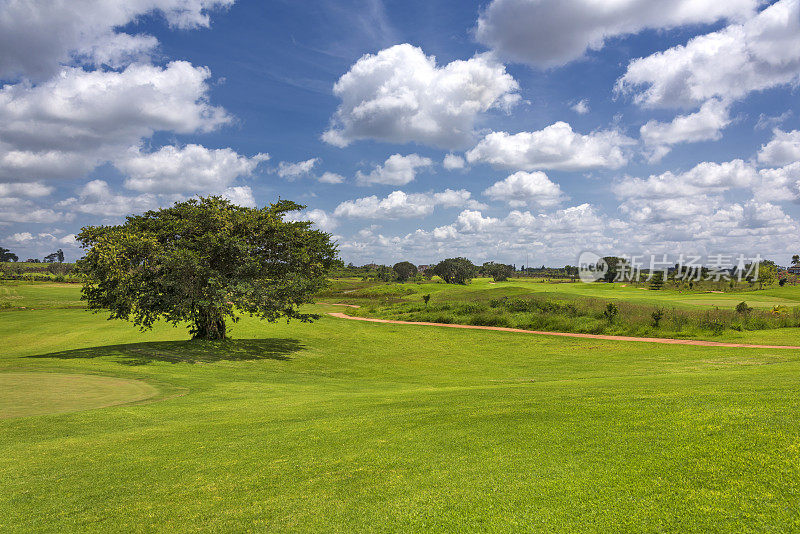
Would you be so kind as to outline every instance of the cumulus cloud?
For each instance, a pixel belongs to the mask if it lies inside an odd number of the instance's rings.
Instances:
[[[36,241],[39,244],[50,244],[73,245],[77,242],[74,234],[68,234],[58,237],[54,234],[45,232],[34,235],[29,232],[19,232],[9,236],[8,240],[13,243],[29,245]]]
[[[397,259],[404,257],[414,257],[421,261],[437,261],[445,257],[466,256],[476,261],[499,260],[512,263],[516,260],[524,261],[527,252],[538,254],[540,259],[560,258],[561,262],[574,262],[581,250],[609,247],[613,241],[604,236],[605,221],[590,204],[584,204],[549,213],[533,214],[528,211],[513,210],[505,217],[485,216],[481,210],[469,208],[460,212],[452,223],[429,230],[418,229],[405,235],[386,236],[376,232],[374,228],[366,229],[351,239],[345,239],[340,242],[342,253],[348,257],[361,258],[368,261],[377,257]]]
[[[624,74],[617,82],[617,90],[633,94],[636,102],[648,107],[678,107],[691,108],[712,99],[737,100],[752,92],[800,82],[800,2],[796,0],[780,0],[762,11],[756,16],[742,23],[730,25],[721,30],[693,38],[688,43],[632,61]],[[723,7],[729,2],[714,2]],[[655,8],[661,4],[652,3]]]
[[[443,163],[443,168],[448,171],[457,170],[461,170],[466,168],[466,162],[463,157],[459,156],[455,154],[450,153],[444,156]]]
[[[276,173],[282,178],[292,181],[298,178],[309,175],[313,169],[319,162],[319,158],[314,158],[296,163],[286,162],[280,162]]]
[[[53,188],[38,182],[31,183],[0,183],[0,223],[50,223],[64,219],[64,214],[48,208],[39,207],[30,200],[48,196],[53,192]]]
[[[250,158],[241,155],[229,148],[219,149],[209,149],[193,143],[183,147],[165,146],[154,152],[144,153],[138,148],[130,150],[127,154],[114,162],[115,166],[126,175],[125,187],[136,191],[158,193],[170,193],[193,192],[200,193],[213,192],[217,193],[228,187],[239,177],[250,175],[260,163],[269,159],[268,154],[258,154]]]
[[[767,144],[762,146],[758,154],[758,162],[764,165],[775,166],[784,165],[800,161],[800,131],[796,130],[789,132],[785,132],[775,128],[773,139]]]
[[[581,115],[588,114],[590,110],[587,99],[583,99],[578,102],[571,107],[572,110]]]
[[[731,123],[728,104],[716,99],[712,99],[702,105],[696,113],[678,116],[668,123],[651,120],[641,127],[640,136],[650,152],[651,161],[659,160],[670,151],[672,146],[678,144],[721,139],[722,135],[721,131]]]
[[[769,169],[762,169],[759,173],[760,181],[754,189],[754,198],[760,202],[784,202],[789,201],[800,202],[800,161],[785,166],[781,168]]]
[[[752,165],[741,160],[734,160],[726,163],[704,162],[685,172],[676,174],[671,172],[651,176],[647,179],[628,177],[614,184],[612,190],[622,200],[619,209],[630,221],[638,226],[640,232],[649,234],[653,240],[658,232],[686,241],[697,239],[702,244],[704,236],[723,235],[732,238],[745,234],[756,225],[755,221],[764,219],[759,213],[775,213],[775,207],[768,202],[771,196],[758,193],[764,190],[764,181],[771,179],[763,173],[759,173]],[[724,199],[723,193],[730,190],[752,188],[755,199],[744,203],[730,203]],[[645,232],[641,229],[647,225],[654,225]],[[711,229],[708,225],[724,225]],[[776,235],[784,231],[776,229]]]
[[[487,163],[493,166],[513,170],[524,170],[529,171],[537,169],[569,170],[573,171],[597,168],[620,168],[628,162],[629,157],[626,148],[637,143],[634,140],[615,130],[603,130],[584,135],[574,132],[571,126],[564,122],[557,122],[539,131],[511,134],[504,132],[492,132],[466,153],[466,158],[469,163]]]
[[[117,30],[147,14],[160,12],[172,27],[185,29],[209,26],[208,10],[231,6],[235,0],[86,0],[79,3],[67,0],[7,0],[0,4],[0,78],[22,77],[43,80],[57,73],[59,65],[77,61],[93,65],[121,66],[127,62],[146,57],[159,44],[154,37],[147,35],[131,35]]]
[[[559,185],[551,181],[544,172],[531,172],[520,171],[509,176],[504,180],[496,182],[482,193],[493,200],[503,201],[514,207],[529,205],[541,209],[550,208],[561,204],[565,197]]]
[[[0,222],[5,223],[50,223],[70,219],[71,217],[61,212],[49,208],[45,208],[38,206],[27,200],[11,197],[0,199]]]
[[[239,206],[252,208],[256,208],[257,206],[252,190],[249,186],[233,186],[235,187],[230,187],[221,192],[222,197]]]
[[[40,182],[34,182],[32,183],[0,183],[0,204],[5,199],[16,197],[41,197],[50,195],[53,191],[53,187],[44,184]]]
[[[334,85],[334,94],[342,100],[331,122],[331,126],[323,135],[323,140],[336,146],[344,147],[357,140],[370,139],[394,143],[414,142],[448,148],[466,147],[473,139],[475,123],[479,115],[493,109],[507,109],[519,100],[517,82],[506,71],[504,66],[489,55],[477,55],[471,59],[454,61],[444,66],[437,66],[435,57],[426,55],[421,49],[407,44],[400,44],[362,57]]]
[[[325,232],[330,232],[337,228],[339,224],[338,220],[332,215],[321,209],[314,209],[305,211],[290,213],[285,219],[292,221],[311,221],[319,229]]]
[[[334,212],[335,216],[352,218],[393,219],[419,217],[423,217],[431,214],[436,206],[449,207],[465,206],[470,199],[471,193],[465,190],[454,190],[448,189],[442,192],[434,193],[416,193],[408,194],[402,191],[394,191],[384,198],[380,198],[374,195],[344,202],[338,205]]]
[[[336,173],[330,172],[324,172],[317,180],[322,183],[333,184],[339,184],[344,182],[345,178],[341,175]]]
[[[82,213],[112,217],[121,217],[133,213],[137,213],[157,208],[170,203],[169,201],[156,195],[149,193],[133,196],[128,196],[113,192],[106,181],[100,180],[92,180],[79,188],[77,197],[72,197],[59,202],[56,206]],[[175,201],[180,197],[174,197]]]
[[[693,198],[698,198],[710,193],[717,193],[736,188],[745,188],[754,185],[758,179],[758,173],[752,166],[739,159],[722,163],[706,162],[700,163],[688,171],[676,174],[670,171],[644,179],[633,177],[627,177],[615,183],[612,187],[613,192],[620,198],[627,199],[661,199],[674,200],[679,203],[685,202],[686,197]]]
[[[209,71],[178,60],[163,67],[137,64],[120,71],[86,71],[76,68],[66,68],[55,78],[39,85],[32,85],[26,82],[4,86],[0,91],[0,181],[34,181],[47,178],[78,178],[102,162],[113,160],[157,131],[168,131],[186,134],[211,131],[232,120],[222,108],[212,106],[207,99]]]
[[[429,167],[433,165],[433,161],[429,158],[420,156],[416,154],[412,154],[404,156],[399,154],[394,154],[387,159],[383,165],[378,165],[368,174],[358,171],[356,175],[357,182],[361,185],[375,184],[398,185],[406,185],[414,180],[419,169]]]
[[[690,24],[711,23],[723,19],[740,19],[751,15],[759,4],[758,0],[665,0],[632,0],[619,2],[599,2],[595,0],[493,0],[478,19],[476,35],[480,42],[493,49],[504,59],[541,67],[559,66],[583,57],[587,50],[600,50],[607,40],[616,36],[635,34],[645,29],[668,29]]]

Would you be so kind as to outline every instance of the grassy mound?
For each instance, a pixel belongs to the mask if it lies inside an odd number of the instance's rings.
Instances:
[[[159,393],[158,389],[147,383],[135,380],[100,376],[38,372],[27,373],[0,373],[0,419],[79,411],[135,402],[153,397]]]

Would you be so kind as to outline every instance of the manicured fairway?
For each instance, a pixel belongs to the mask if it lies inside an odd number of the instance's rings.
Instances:
[[[0,310],[0,373],[51,373],[107,376],[144,381],[159,388],[161,400],[80,411],[0,420],[0,532],[238,532],[242,531],[341,532],[455,531],[532,532],[800,532],[800,354],[787,350],[728,349],[556,338],[498,332],[376,324],[325,317],[315,324],[265,324],[247,318],[231,329],[236,341],[221,343],[189,342],[184,330],[160,326],[148,334],[79,309],[51,307]],[[320,313],[342,309],[318,306]]]
[[[51,373],[19,373],[8,372],[0,374],[0,419],[7,418],[78,411],[140,401],[156,396],[159,392],[154,386],[140,381],[98,376]]]

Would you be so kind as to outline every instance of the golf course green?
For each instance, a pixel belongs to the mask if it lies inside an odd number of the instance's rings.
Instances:
[[[703,347],[553,337],[501,332],[370,323],[327,316],[343,307],[319,305],[308,308],[324,315],[317,323],[266,323],[248,317],[230,327],[231,341],[188,341],[186,330],[159,323],[149,332],[81,310],[78,286],[18,283],[1,285],[0,332],[0,488],[0,532],[314,532],[482,531],[493,532],[800,532],[800,353],[792,350]],[[797,329],[740,333],[751,340],[800,345]],[[793,287],[788,290],[768,297],[794,299]]]

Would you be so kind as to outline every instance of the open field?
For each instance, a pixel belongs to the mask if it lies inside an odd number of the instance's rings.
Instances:
[[[0,310],[0,373],[71,375],[135,380],[159,390],[157,396],[144,402],[0,420],[0,532],[297,531],[384,532],[388,531],[693,532],[800,531],[800,355],[793,351],[670,346],[367,323],[323,317],[317,324],[266,324],[247,318],[232,327],[233,342],[186,341],[186,330],[159,325],[148,334],[77,308],[78,287],[38,285],[3,286],[19,306]],[[26,405],[35,391],[19,391],[17,405]],[[341,311],[342,307],[316,306],[318,312]]]

